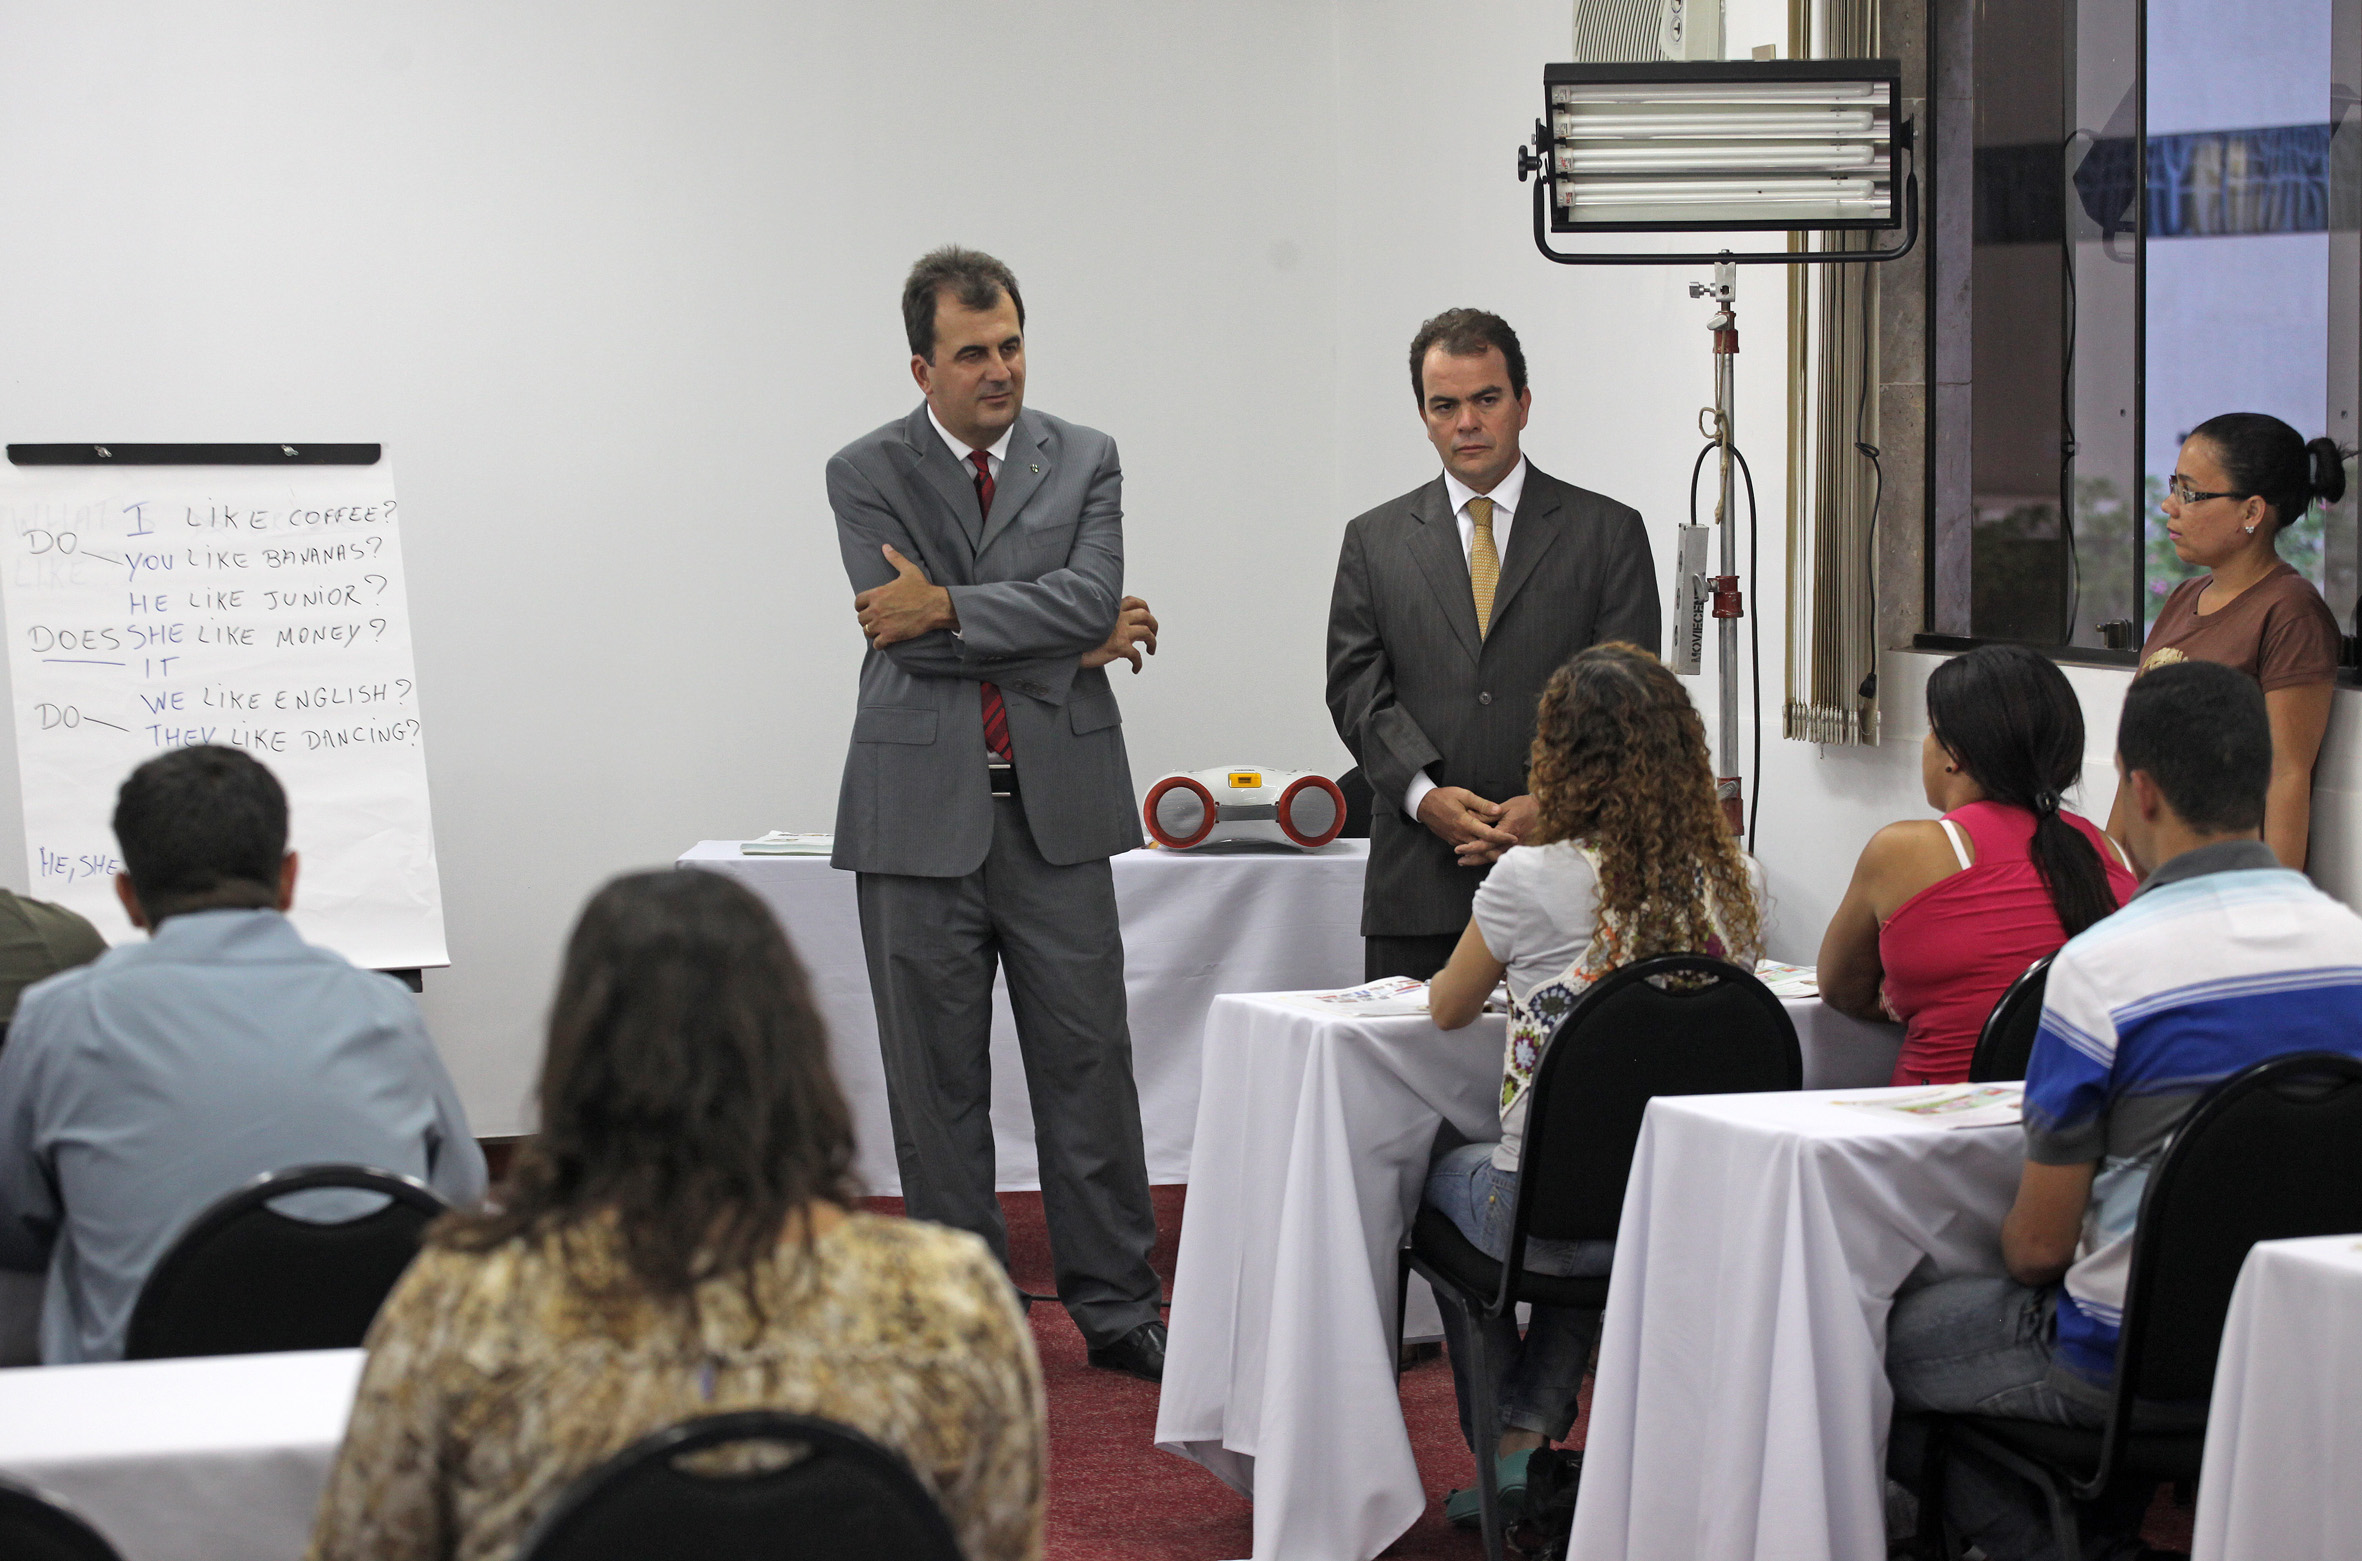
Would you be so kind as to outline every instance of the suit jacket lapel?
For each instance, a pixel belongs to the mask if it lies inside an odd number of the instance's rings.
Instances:
[[[1509,548],[1496,589],[1491,622],[1497,627],[1520,589],[1533,574],[1542,555],[1553,545],[1566,526],[1558,484],[1529,466],[1519,508],[1512,521]]]
[[[990,515],[985,518],[977,550],[980,556],[1015,519],[1028,501],[1050,474],[1052,463],[1040,445],[1040,424],[1031,414],[1021,411],[1012,431],[1003,465],[995,484],[995,497]]]
[[[946,513],[954,519],[971,555],[979,550],[984,521],[972,476],[962,467],[932,423],[924,402],[905,420],[904,435],[914,469],[942,502]]]
[[[1441,477],[1417,493],[1412,508],[1417,523],[1410,540],[1410,548],[1455,635],[1472,661],[1480,658],[1482,642],[1475,615],[1472,587],[1454,516],[1450,511]]]

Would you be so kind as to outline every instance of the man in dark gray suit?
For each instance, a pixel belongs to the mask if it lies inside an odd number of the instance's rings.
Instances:
[[[1126,1016],[1123,952],[1108,858],[1143,838],[1107,664],[1154,652],[1157,623],[1139,599],[1122,597],[1121,468],[1107,435],[1024,408],[1023,306],[1014,277],[992,257],[948,246],[920,260],[905,286],[903,310],[922,406],[844,447],[829,463],[826,484],[867,650],[839,806],[833,864],[854,872],[908,1213],[977,1232],[1008,1260],[989,1111],[991,998],[996,961],[1005,973],[1026,1072],[1059,1295],[1087,1340],[1093,1364],[1160,1379],[1165,1335],[1149,1253],[1155,1239]]]
[[[1373,787],[1371,841],[1363,915],[1367,979],[1403,974],[1425,980],[1443,967],[1465,928],[1483,869],[1532,831],[1537,812],[1524,781],[1539,695],[1551,674],[1581,648],[1615,639],[1658,650],[1660,618],[1649,545],[1637,511],[1533,469],[1518,446],[1532,404],[1517,336],[1497,315],[1457,308],[1424,323],[1411,345],[1410,372],[1420,412],[1445,469],[1437,479],[1354,519],[1347,527],[1333,593],[1327,658],[1328,702],[1338,731]]]

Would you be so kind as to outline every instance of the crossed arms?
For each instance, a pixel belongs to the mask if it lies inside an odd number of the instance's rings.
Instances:
[[[826,483],[864,637],[909,674],[1000,681],[1030,669],[1063,689],[1075,670],[1125,658],[1139,671],[1142,650],[1154,655],[1158,623],[1140,599],[1120,596],[1122,572],[1120,474],[1111,445],[1107,458],[1094,474],[1065,564],[1035,579],[946,587],[933,584],[907,526],[872,482],[842,456],[829,462]]]

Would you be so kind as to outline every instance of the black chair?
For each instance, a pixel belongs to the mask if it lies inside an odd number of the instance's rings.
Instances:
[[[1440,1211],[1421,1203],[1397,1281],[1398,1361],[1403,1293],[1411,1269],[1428,1279],[1440,1300],[1469,1316],[1476,1347],[1465,1372],[1470,1382],[1485,1556],[1500,1561],[1503,1539],[1492,1445],[1498,1438],[1497,1363],[1487,1359],[1476,1317],[1498,1318],[1522,1302],[1589,1309],[1605,1307],[1608,1277],[1568,1278],[1527,1272],[1522,1263],[1528,1239],[1613,1240],[1617,1234],[1627,1181],[1647,1105],[1656,1096],[1801,1089],[1802,1067],[1798,1037],[1782,1003],[1750,973],[1717,958],[1682,953],[1642,960],[1604,976],[1574,1003],[1547,1044],[1531,1088],[1507,1262],[1486,1256]]]
[[[892,1556],[899,1561],[961,1561],[962,1551],[942,1511],[902,1458],[857,1431],[816,1417],[772,1411],[749,1411],[698,1418],[652,1434],[575,1480],[532,1528],[517,1551],[518,1561],[642,1561],[651,1556],[695,1556],[701,1561],[825,1561]],[[780,1444],[789,1456],[745,1474],[700,1467],[696,1454],[749,1442]]]
[[[2048,973],[2056,952],[2037,961],[2013,981],[1995,1005],[1982,1028],[1969,1066],[1968,1081],[1979,1083],[2024,1079],[2039,1025]]]
[[[314,1165],[263,1175],[209,1207],[189,1225],[151,1272],[135,1305],[127,1334],[126,1359],[135,1359],[358,1347],[387,1294],[415,1256],[423,1229],[448,1207],[435,1192],[412,1178],[361,1166]],[[387,1201],[372,1213],[339,1223],[316,1223],[269,1208],[274,1199],[319,1189],[347,1189],[383,1195]]]
[[[1921,1555],[1953,1554],[1941,1504],[1945,1462],[1959,1451],[2016,1475],[2043,1492],[2061,1554],[2082,1554],[2074,1502],[2097,1498],[2117,1479],[2139,1480],[2144,1488],[2198,1477],[2205,1429],[2142,1430],[2134,1424],[2138,1404],[2201,1406],[2210,1398],[2220,1340],[2235,1280],[2250,1248],[2258,1241],[2362,1231],[2362,1060],[2336,1053],[2299,1053],[2254,1064],[2211,1088],[2179,1127],[2149,1176],[2138,1213],[2110,1408],[2103,1429],[2087,1430],[1981,1415],[1928,1415],[1919,1542]]]
[[[1337,837],[1366,839],[1370,836],[1373,789],[1361,768],[1357,765],[1338,778],[1337,784],[1345,802],[1345,821]]]
[[[118,1552],[92,1525],[61,1502],[38,1491],[0,1477],[0,1556],[10,1561],[123,1561]]]

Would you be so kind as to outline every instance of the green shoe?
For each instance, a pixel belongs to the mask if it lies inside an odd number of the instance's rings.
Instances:
[[[1533,1448],[1499,1457],[1496,1464],[1502,1523],[1505,1528],[1521,1516],[1526,1488],[1527,1468]],[[1474,1529],[1481,1526],[1481,1501],[1479,1487],[1473,1486],[1448,1493],[1445,1508],[1446,1521],[1457,1527]]]

